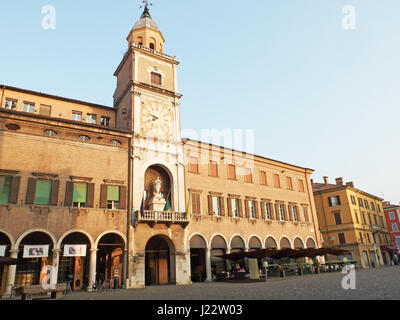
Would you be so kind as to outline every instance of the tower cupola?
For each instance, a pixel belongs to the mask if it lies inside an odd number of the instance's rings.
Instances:
[[[162,53],[165,41],[163,36],[156,22],[152,18],[150,14],[149,5],[148,1],[143,1],[145,4],[144,10],[140,18],[134,25],[127,38],[128,43],[129,47],[132,43],[137,46],[141,46],[147,48],[151,50],[157,51]]]

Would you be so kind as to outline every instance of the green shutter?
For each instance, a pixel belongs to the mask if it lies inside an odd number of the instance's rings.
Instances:
[[[36,188],[34,204],[37,205],[49,205],[50,203],[51,189],[51,180],[37,180],[36,184]]]
[[[74,203],[80,202],[81,203],[86,203],[87,195],[87,184],[85,183],[74,183],[73,200]]]
[[[12,177],[8,176],[0,176],[0,204],[10,203],[9,202],[11,188],[11,185]]]
[[[118,201],[120,200],[119,191],[119,186],[108,186],[107,195],[107,200],[110,201]]]

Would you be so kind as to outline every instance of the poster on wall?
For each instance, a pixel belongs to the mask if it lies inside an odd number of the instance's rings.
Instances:
[[[49,245],[25,245],[24,247],[23,258],[41,258],[48,257],[49,247]]]
[[[85,245],[64,245],[64,257],[84,257],[86,256],[86,252],[87,246]]]
[[[7,246],[0,246],[0,257],[4,257],[5,255]]]

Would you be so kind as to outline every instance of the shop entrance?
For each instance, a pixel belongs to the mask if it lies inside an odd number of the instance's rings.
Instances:
[[[41,272],[45,270],[44,266],[53,264],[51,257],[54,244],[50,236],[42,232],[34,232],[25,236],[22,240],[19,246],[18,261],[16,272],[15,285],[17,288],[32,285],[39,285],[47,275],[47,272]]]
[[[105,281],[109,281],[112,288],[116,289],[122,287],[124,257],[125,243],[121,236],[117,234],[111,233],[103,236],[100,240],[98,245],[97,260],[97,269],[96,281],[104,282]]]
[[[149,240],[146,246],[145,261],[145,281],[146,285],[165,285],[175,283],[175,249],[173,244],[171,240],[163,236],[155,236]]]
[[[194,235],[190,241],[191,265],[191,278],[192,282],[201,282],[206,280],[206,250],[207,246],[205,241],[200,235]]]
[[[11,242],[9,238],[6,234],[0,232],[0,256],[8,257],[11,246]],[[6,282],[8,266],[0,265],[0,295],[1,295],[5,292],[6,288]]]
[[[59,265],[59,271],[58,276],[59,282],[69,282],[73,291],[80,291],[89,286],[88,282],[89,264],[89,257],[90,241],[87,236],[81,233],[71,233],[64,238],[61,245],[61,249]]]

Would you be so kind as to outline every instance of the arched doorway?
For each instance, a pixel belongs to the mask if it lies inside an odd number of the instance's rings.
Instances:
[[[211,246],[211,271],[213,275],[226,271],[226,263],[225,259],[218,257],[219,256],[224,255],[226,252],[227,245],[224,238],[218,235],[212,239]]]
[[[0,257],[7,257],[10,255],[9,252],[11,248],[11,241],[9,237],[5,234],[0,232]],[[7,288],[6,287],[6,282],[8,266],[0,265],[0,295],[2,295]]]
[[[296,238],[294,241],[294,248],[297,249],[303,249],[304,247],[303,241],[299,238]]]
[[[288,239],[284,237],[283,237],[280,242],[280,248],[283,249],[289,248],[290,250],[291,246],[289,239]]]
[[[245,244],[244,240],[240,237],[238,236],[236,236],[232,238],[231,243],[231,253],[237,253],[244,252],[246,247]],[[233,264],[228,264],[232,267],[229,269],[237,270],[235,269],[247,268],[247,262],[245,258],[233,262],[235,263]]]
[[[175,247],[171,240],[165,236],[158,235],[151,238],[146,245],[145,258],[145,281],[146,285],[160,285],[175,284],[176,282]]]
[[[368,254],[366,251],[363,251],[363,256],[365,268],[370,268],[370,264]]]
[[[250,238],[249,243],[249,251],[253,251],[262,249],[262,244],[260,240],[256,237],[254,236]],[[259,269],[263,267],[263,259],[258,258],[257,261],[257,265]]]
[[[315,241],[313,239],[309,238],[306,243],[307,248],[316,249],[317,247]]]
[[[144,192],[145,190],[144,199],[144,210],[167,211],[172,209],[173,200],[172,196],[171,185],[172,185],[170,176],[168,172],[162,167],[158,165],[153,165],[146,170],[144,182]],[[162,209],[155,207],[153,203],[154,194],[156,189],[156,182],[159,178],[161,182],[161,188],[160,192],[165,202]]]
[[[265,248],[268,249],[277,249],[278,247],[277,243],[274,238],[270,237],[268,237],[265,242]],[[277,262],[277,260],[269,257],[267,258],[262,261],[267,262],[270,264],[276,264]]]
[[[68,235],[62,240],[60,250],[61,248],[59,264],[58,281],[65,282],[71,282],[71,288],[75,291],[79,291],[89,286],[88,280],[89,278],[89,269],[90,241],[86,235],[78,232],[75,232]]]
[[[97,256],[96,281],[110,281],[113,288],[121,288],[122,284],[123,274],[124,254],[125,244],[124,239],[119,235],[115,233],[108,233],[103,236],[99,241],[97,248]]]
[[[17,288],[32,285],[39,285],[48,274],[41,271],[47,270],[44,267],[52,264],[52,252],[54,245],[52,238],[46,233],[38,231],[30,233],[23,238],[19,245],[18,262],[16,270],[15,287]]]
[[[206,242],[203,237],[199,235],[196,235],[191,238],[190,242],[191,264],[191,278],[193,282],[203,282],[206,278],[206,252],[207,246]]]

